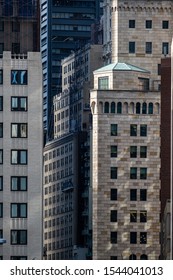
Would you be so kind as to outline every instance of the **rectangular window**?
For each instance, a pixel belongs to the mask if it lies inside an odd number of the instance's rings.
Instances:
[[[117,157],[117,146],[111,146],[111,157]]]
[[[27,260],[27,256],[11,256],[10,259],[13,260]]]
[[[11,70],[11,84],[14,85],[27,85],[27,70]]]
[[[3,84],[3,70],[0,70],[0,84]],[[0,109],[1,111],[3,110],[1,109]],[[2,99],[2,96],[1,97]]]
[[[109,77],[101,77],[99,78],[98,79],[98,89],[101,90],[105,90],[109,89]]]
[[[12,54],[20,54],[20,43],[12,43]]]
[[[0,96],[0,111],[3,111],[3,98],[4,97]]]
[[[137,222],[137,211],[133,210],[131,210],[130,213],[130,222]]]
[[[146,29],[151,29],[152,27],[152,20],[146,20]]]
[[[11,203],[11,218],[27,218],[27,204],[25,203]]]
[[[169,43],[167,42],[163,42],[162,45],[162,54],[164,54],[166,56],[169,52]]]
[[[146,42],[146,51],[145,49],[146,54],[152,54],[152,42]]]
[[[111,179],[117,179],[117,167],[111,167],[111,174],[110,175]]]
[[[147,244],[147,233],[145,232],[140,232],[140,244]]]
[[[110,256],[110,260],[118,260],[118,257],[116,256]]]
[[[25,176],[12,176],[11,179],[11,191],[27,191],[27,177]]]
[[[0,55],[2,55],[4,50],[4,43],[0,43]]]
[[[147,146],[140,146],[140,158],[147,158]]]
[[[135,20],[129,20],[129,28],[135,28]]]
[[[4,31],[4,21],[1,20],[0,23],[0,31]]]
[[[147,222],[147,211],[140,211],[140,222],[143,223]]]
[[[111,136],[117,136],[118,129],[118,125],[116,124],[111,124]]]
[[[3,150],[1,148],[0,153],[0,164],[3,164]]]
[[[131,189],[130,192],[130,201],[137,201],[137,189]]]
[[[141,189],[140,192],[140,201],[147,201],[147,190],[145,189]]]
[[[3,216],[3,203],[0,203],[0,218],[4,217]]]
[[[130,170],[130,179],[137,179],[137,168],[135,167],[131,167]]]
[[[161,75],[161,64],[158,64],[158,75]]]
[[[0,138],[3,138],[3,123],[0,123]]]
[[[12,150],[11,153],[11,164],[22,164],[26,165],[27,163],[27,150]]]
[[[3,238],[3,231],[4,230],[0,229],[0,238]]]
[[[129,53],[135,53],[135,42],[129,42]]]
[[[140,125],[140,136],[147,136],[147,125]]]
[[[135,124],[131,124],[130,127],[130,136],[137,136],[137,125]]]
[[[117,242],[117,232],[111,232],[111,237],[110,235],[111,243],[112,244],[116,244]]]
[[[117,222],[117,210],[111,210],[110,217],[110,221],[113,222]]]
[[[136,244],[137,242],[137,232],[130,232],[130,243],[132,244]]]
[[[140,168],[140,179],[147,179],[147,168]]]
[[[115,200],[116,202],[117,198],[117,189],[111,189],[110,198],[111,200]]]
[[[27,136],[27,123],[12,123],[11,126],[11,137],[14,138],[26,138]]]
[[[27,97],[11,97],[11,110],[14,111],[27,111]]]
[[[165,20],[163,21],[162,22],[162,29],[169,29],[169,21]]]
[[[137,156],[137,146],[130,146],[130,157],[132,158],[136,158]]]
[[[3,176],[0,176],[0,191],[4,190],[3,189]]]
[[[11,244],[14,245],[26,245],[27,243],[27,230],[11,230]]]

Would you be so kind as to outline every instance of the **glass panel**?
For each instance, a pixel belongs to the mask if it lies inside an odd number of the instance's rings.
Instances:
[[[27,124],[20,124],[20,136],[25,138],[26,136],[27,138]]]
[[[26,230],[21,230],[20,233],[20,244],[26,244],[27,243],[26,240],[27,242],[26,235]]]
[[[17,244],[17,232],[18,231],[15,230],[11,231],[11,244]]]
[[[26,111],[27,107],[25,106],[27,106],[26,102],[26,98],[22,97],[24,98],[20,98],[20,108],[25,111]]]
[[[26,164],[27,162],[27,155],[26,151],[20,151],[20,164]]]
[[[0,164],[4,163],[3,162],[3,152],[4,151],[0,150]]]
[[[21,204],[20,207],[20,217],[22,218],[26,218],[27,216],[27,209],[26,204]]]
[[[20,189],[22,190],[26,190],[27,182],[27,178],[25,177],[21,177],[20,180]]]
[[[12,164],[17,164],[17,151],[12,151]]]
[[[12,124],[12,130],[11,134],[12,132],[12,137],[17,137],[18,135],[17,136],[17,131],[18,125],[16,124]]]
[[[17,109],[18,107],[18,98],[16,97],[12,97],[12,109]]]
[[[12,177],[11,182],[11,189],[13,190],[17,190],[17,177]]]
[[[17,204],[12,204],[11,207],[11,216],[14,218],[18,216],[17,209],[17,207],[18,209]]]
[[[0,190],[4,189],[3,188],[3,178],[4,177],[0,176]]]

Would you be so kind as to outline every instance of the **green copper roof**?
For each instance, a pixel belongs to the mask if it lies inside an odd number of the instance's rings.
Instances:
[[[115,71],[134,71],[146,73],[148,73],[150,72],[146,70],[130,64],[126,63],[125,63],[117,62],[119,63],[114,63],[110,64],[98,69],[95,71],[93,72],[97,72],[112,71],[110,70]]]

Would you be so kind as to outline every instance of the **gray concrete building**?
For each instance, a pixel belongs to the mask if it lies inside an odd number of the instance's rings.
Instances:
[[[160,92],[157,90],[154,91],[149,88],[150,80],[150,72],[127,63],[114,63],[94,71],[94,88],[91,92],[91,105],[93,117],[92,140],[92,178],[93,200],[93,259],[159,259],[160,251],[160,138]]]
[[[43,150],[42,101],[42,79],[41,58],[40,53],[29,52],[24,55],[16,55],[15,57],[9,52],[3,52],[3,56],[0,60],[0,156],[0,237],[5,239],[6,243],[0,246],[0,258],[6,260],[42,259],[42,248],[43,243],[42,236],[42,154]]]

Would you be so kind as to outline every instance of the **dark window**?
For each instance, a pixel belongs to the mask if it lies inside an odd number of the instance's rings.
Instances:
[[[115,102],[112,102],[111,105],[111,113],[115,113]]]
[[[129,20],[129,28],[135,28],[135,20]]]
[[[140,211],[140,222],[144,223],[147,222],[147,211]]]
[[[145,232],[140,232],[140,244],[147,244],[147,233]]]
[[[135,53],[135,42],[129,42],[129,53]]]
[[[137,136],[137,125],[135,124],[131,124],[130,127],[130,136]]]
[[[119,258],[116,256],[112,256],[111,255],[110,260],[117,260]]]
[[[140,136],[147,136],[147,125],[140,125]]]
[[[161,75],[161,64],[158,64],[158,75]]]
[[[111,167],[111,173],[110,176],[111,174],[111,179],[117,179],[117,167]]]
[[[14,111],[27,111],[27,97],[12,97],[11,100],[11,110]]]
[[[131,210],[130,213],[130,222],[137,222],[137,211],[133,210]]]
[[[2,55],[4,50],[4,43],[0,43],[0,55]]]
[[[0,203],[0,218],[4,217],[3,216],[3,203]]]
[[[3,176],[0,176],[0,191],[4,190],[3,189]]]
[[[0,84],[3,84],[3,70],[0,70]],[[1,96],[0,96],[1,99],[3,97]],[[2,112],[1,106],[0,109]]]
[[[3,151],[4,150],[0,149],[0,164],[3,164]]]
[[[130,146],[130,157],[132,158],[136,158],[137,156],[137,146]]]
[[[147,158],[147,146],[140,146],[140,158]]]
[[[11,191],[26,191],[27,189],[27,177],[25,176],[12,176],[11,179]]]
[[[141,112],[141,105],[138,101],[136,104],[136,114],[140,114]]]
[[[137,242],[137,232],[130,232],[130,243],[132,244],[136,244]]]
[[[3,231],[4,230],[0,229],[0,238],[3,238]]]
[[[3,123],[0,123],[0,138],[3,138]]]
[[[151,29],[152,27],[152,20],[146,20],[146,29]]]
[[[169,52],[169,43],[167,42],[163,42],[162,45],[162,54],[164,54],[166,56]]]
[[[111,237],[110,235],[111,241],[112,244],[116,244],[117,242],[117,232],[111,232]]]
[[[27,70],[11,70],[11,84],[14,85],[27,85]]]
[[[107,102],[105,102],[104,109],[104,113],[109,113],[109,103]]]
[[[142,114],[146,114],[147,112],[147,104],[144,102],[142,105]]]
[[[143,253],[140,257],[140,260],[148,260],[148,256],[144,254]]]
[[[148,114],[153,114],[153,103],[149,103],[148,112]]]
[[[11,218],[26,218],[27,216],[27,204],[25,203],[11,203]]]
[[[129,260],[136,260],[137,258],[135,254],[131,254],[129,257]]]
[[[111,189],[110,198],[112,200],[117,200],[117,189]]]
[[[0,23],[0,31],[4,31],[4,21],[1,20]]]
[[[26,245],[27,243],[27,230],[11,230],[11,244],[14,245]]]
[[[131,189],[130,192],[130,200],[133,201],[137,201],[137,189]]]
[[[119,102],[117,104],[117,113],[120,114],[122,113],[122,104],[123,103]]]
[[[11,164],[25,164],[23,165],[27,164],[27,150],[12,150],[11,153]]]
[[[131,167],[130,170],[130,179],[137,179],[137,168],[135,167]]]
[[[25,123],[12,123],[11,126],[11,137],[14,138],[26,138],[27,136],[27,124]]]
[[[111,210],[110,219],[111,222],[117,222],[117,210]]]
[[[111,157],[117,157],[117,146],[111,146]]]
[[[12,43],[12,54],[20,54],[20,43]]]
[[[146,54],[152,54],[152,42],[146,42],[146,51],[145,49]]]
[[[27,260],[27,256],[11,256],[10,259],[13,260]]]
[[[165,20],[163,21],[162,22],[162,28],[165,29],[169,29],[169,21]]]
[[[147,179],[147,168],[140,168],[140,179]]]
[[[116,124],[111,124],[111,136],[117,136],[118,125]]]
[[[16,21],[13,21],[12,24],[12,32],[20,32],[20,22]]]
[[[146,201],[147,199],[147,190],[145,189],[141,189],[140,192],[140,201]]]

